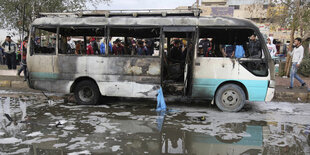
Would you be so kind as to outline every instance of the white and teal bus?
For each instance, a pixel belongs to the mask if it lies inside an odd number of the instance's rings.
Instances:
[[[181,96],[193,99],[205,99],[210,100],[218,106],[222,111],[239,111],[244,105],[246,101],[269,101],[273,99],[275,87],[274,66],[259,30],[251,21],[224,17],[205,17],[199,16],[199,10],[143,10],[134,12],[126,11],[110,11],[74,13],[43,13],[31,23],[30,42],[27,55],[27,63],[29,72],[28,83],[31,88],[46,91],[65,93],[73,93],[78,104],[95,104],[105,101],[99,100],[101,96],[148,98],[156,98],[157,90],[162,86],[165,96]],[[159,42],[158,54],[148,55],[139,55],[135,51],[140,45],[140,41],[146,44],[147,40]],[[242,58],[225,57],[223,50],[224,45],[242,45],[245,54]],[[256,34],[259,47],[260,57],[252,57],[248,39],[252,34]],[[95,40],[97,46],[106,45],[104,50],[108,52],[90,54],[87,50]],[[208,50],[214,54],[207,57],[200,48],[199,41],[209,39]],[[75,47],[71,48],[68,43],[68,36],[76,40]],[[174,40],[181,40],[181,48],[172,46]],[[121,47],[121,54],[114,51],[110,46]],[[182,57],[173,52],[175,47],[180,50]],[[109,46],[111,38],[121,38]],[[175,61],[174,56],[183,58]],[[110,38],[105,40],[100,42],[100,38]]]

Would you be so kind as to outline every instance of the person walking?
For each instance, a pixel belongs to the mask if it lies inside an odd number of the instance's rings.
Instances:
[[[24,81],[28,80],[27,79],[27,65],[26,61],[27,49],[28,41],[28,37],[25,37],[23,42],[21,46],[22,46],[22,57],[21,64],[21,68],[18,70],[17,75],[20,76],[20,74],[23,70],[24,74]]]
[[[4,50],[6,61],[7,65],[9,70],[13,69],[16,70],[16,56],[17,46],[15,42],[13,42],[10,36],[6,36],[6,39],[5,40],[1,45]]]
[[[298,66],[299,68],[300,64],[302,61],[304,53],[304,47],[303,49],[301,38],[297,38],[294,40],[294,44],[295,46],[293,50],[294,51],[287,53],[290,54],[292,57],[292,64],[290,74],[290,87],[289,85],[288,89],[292,89],[294,84],[294,78],[295,78],[301,83],[301,87],[305,87],[306,85],[306,84],[297,74]]]

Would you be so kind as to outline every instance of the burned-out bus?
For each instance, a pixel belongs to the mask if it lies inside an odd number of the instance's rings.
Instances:
[[[27,63],[29,72],[28,83],[31,88],[46,91],[65,93],[73,93],[78,104],[98,104],[101,96],[156,98],[157,91],[162,86],[165,96],[181,96],[193,99],[209,99],[224,111],[239,111],[244,105],[246,101],[270,101],[273,97],[275,88],[274,66],[260,32],[258,28],[250,21],[225,17],[202,17],[199,10],[150,10],[146,11],[112,11],[69,13],[41,13],[39,17],[33,21],[29,38],[30,42],[27,55]],[[139,55],[135,51],[140,45],[137,40],[143,40],[145,45],[146,40],[159,40],[158,54],[148,55]],[[228,57],[222,53],[227,45],[242,47],[244,53],[242,57]],[[260,48],[258,57],[252,56],[249,38],[252,34],[256,34]],[[105,44],[105,54],[88,53],[88,48],[95,39],[97,46]],[[202,40],[208,40],[208,52],[214,53],[207,55],[201,45]],[[68,44],[68,37],[75,38],[75,49],[70,48]],[[123,53],[115,53],[110,46],[123,47]],[[120,38],[117,43],[111,45],[110,38]],[[180,39],[178,46],[173,43]],[[98,40],[105,37],[104,42]],[[175,57],[181,58],[175,61]]]

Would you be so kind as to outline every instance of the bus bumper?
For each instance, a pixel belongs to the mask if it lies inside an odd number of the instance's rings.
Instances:
[[[269,88],[268,87],[267,92],[265,100],[267,102],[271,101],[273,99],[275,92],[275,88]]]

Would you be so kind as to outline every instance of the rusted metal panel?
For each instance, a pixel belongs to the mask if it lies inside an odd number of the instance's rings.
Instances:
[[[137,97],[154,98],[160,85],[161,80],[160,75],[160,70],[161,66],[159,57],[121,57],[86,56],[64,55],[57,55],[54,65],[51,61],[46,61],[45,65],[54,66],[56,70],[55,72],[50,68],[46,70],[41,69],[43,66],[32,65],[30,66],[32,81],[33,79],[33,85],[35,89],[45,90],[55,92],[69,93],[71,85],[73,84],[74,80],[80,77],[89,77],[93,79],[97,82],[100,91],[102,95],[112,96]],[[32,56],[33,62],[38,60],[41,56],[36,55]]]
[[[84,76],[98,77],[97,81],[129,81],[140,82],[144,83],[148,82],[153,83],[159,83],[160,73],[160,57],[117,57],[87,56],[62,55],[58,57],[57,65],[61,76],[71,75],[75,77],[63,77],[67,79],[85,75]],[[111,77],[115,78],[112,80]]]

